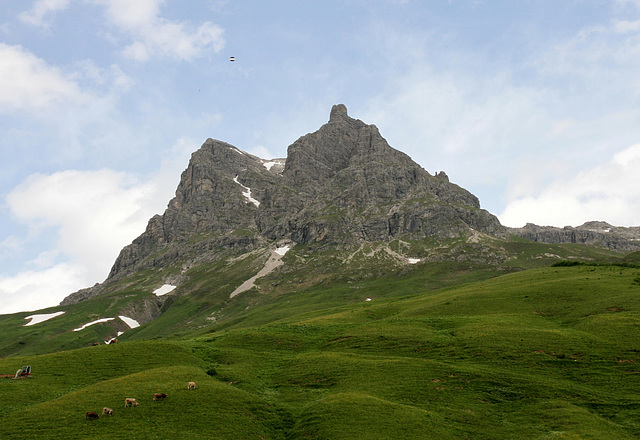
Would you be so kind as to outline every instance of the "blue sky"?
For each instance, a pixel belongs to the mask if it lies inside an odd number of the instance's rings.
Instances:
[[[408,154],[430,173],[444,170],[453,181],[478,196],[483,206],[511,227],[532,223],[561,226],[600,220],[623,226],[640,224],[640,0],[516,0],[504,1],[440,0],[242,1],[112,0],[3,0],[0,4],[0,314],[55,305],[67,294],[104,280],[120,249],[142,232],[150,216],[164,211],[193,152],[210,136],[264,158],[285,157],[288,145],[327,121],[332,104],[344,103],[351,116],[377,126],[390,145]]]

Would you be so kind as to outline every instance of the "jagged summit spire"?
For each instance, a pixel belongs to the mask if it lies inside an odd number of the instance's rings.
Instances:
[[[343,104],[337,104],[332,107],[330,115],[330,120],[334,120],[339,117],[341,116],[348,117],[347,109],[345,105]]]

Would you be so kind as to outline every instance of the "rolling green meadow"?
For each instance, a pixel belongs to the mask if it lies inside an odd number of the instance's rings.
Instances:
[[[271,301],[252,291],[227,307],[248,307],[244,317],[206,326],[187,327],[178,333],[174,321],[158,319],[149,324],[167,327],[166,335],[154,339],[145,334],[145,325],[132,331],[117,344],[57,350],[43,354],[20,353],[0,359],[0,373],[11,374],[23,365],[32,365],[33,377],[17,380],[0,378],[0,438],[95,439],[635,439],[640,437],[640,268],[631,264],[585,264],[536,268],[494,276],[469,273],[447,287],[444,275],[419,270],[391,279],[361,282],[358,289],[346,289],[343,284],[324,283],[292,293],[275,292]],[[97,420],[85,420],[86,410],[101,413],[104,406],[114,409],[114,416],[102,416]],[[124,408],[124,398],[136,398],[140,406]],[[153,393],[168,393],[166,400],[153,403]],[[187,390],[189,380],[197,383],[197,390]],[[361,300],[355,301],[347,297],[355,290]]]

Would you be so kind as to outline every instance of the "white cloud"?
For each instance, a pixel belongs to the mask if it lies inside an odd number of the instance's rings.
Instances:
[[[12,215],[29,227],[29,238],[8,237],[0,246],[4,253],[14,248],[28,246],[30,241],[37,240],[45,233],[58,237],[54,248],[42,251],[34,260],[28,263],[29,269],[15,275],[0,277],[0,313],[34,310],[58,304],[63,298],[73,292],[104,280],[121,249],[144,231],[149,218],[164,211],[178,184],[181,171],[185,169],[195,142],[181,138],[166,156],[158,170],[143,181],[128,174],[109,170],[87,171],[64,171],[51,174],[34,174],[10,192],[6,199],[6,204]]]
[[[590,220],[602,220],[620,226],[640,225],[640,175],[637,171],[640,167],[640,144],[636,144],[617,153],[605,164],[585,170],[572,177],[559,178],[545,187],[536,195],[516,198],[510,201],[503,212],[499,216],[501,222],[507,226],[520,227],[529,222],[541,225],[551,225],[555,226],[578,225]]]
[[[36,26],[45,28],[49,26],[45,21],[45,17],[50,13],[54,11],[63,10],[69,7],[70,0],[38,0],[33,5],[31,9],[20,14],[19,15],[19,19],[24,22]]]
[[[31,176],[8,195],[7,203],[13,215],[30,226],[33,235],[52,228],[57,231],[58,236],[57,251],[70,257],[71,261],[80,262],[86,268],[87,274],[93,278],[104,277],[109,266],[114,260],[121,248],[142,232],[149,217],[149,202],[154,200],[155,186],[151,183],[140,183],[128,175],[107,170],[98,171],[64,171],[48,175],[36,174]],[[49,264],[55,259],[55,255],[48,261],[42,260],[41,266]]]
[[[0,276],[0,314],[16,313],[22,311],[33,311],[56,305],[66,296],[70,293],[87,286],[85,282],[85,275],[78,266],[67,264],[59,264],[45,270],[37,270],[25,271],[12,276]]]
[[[17,250],[21,247],[22,241],[18,237],[14,236],[10,236],[3,240],[0,244],[0,252],[7,255]]]
[[[142,137],[131,116],[124,116],[120,107],[122,96],[131,97],[128,93],[135,83],[117,64],[101,66],[90,60],[79,60],[63,70],[46,62],[21,46],[12,46],[0,43],[0,127],[4,129],[0,138],[0,148],[4,160],[0,164],[0,172],[6,176],[8,172],[24,173],[14,164],[10,164],[13,158],[21,160],[35,154],[43,168],[54,163],[60,164],[71,161],[100,158],[100,164],[110,157],[124,157],[125,152],[134,152]]]
[[[228,6],[229,2],[228,0],[209,0],[208,2],[208,6],[211,11],[218,12],[223,10]]]
[[[187,23],[172,21],[160,16],[160,7],[165,0],[94,0],[106,7],[109,20],[122,31],[129,34],[135,40],[123,50],[123,56],[140,61],[145,61],[155,55],[173,58],[180,60],[189,60],[201,56],[208,51],[219,52],[224,47],[223,28],[207,21],[196,27]]]
[[[11,46],[0,42],[0,113],[7,113],[15,111],[42,111],[63,103],[71,103],[78,104],[88,102],[88,97],[75,82],[56,68],[48,65],[42,60],[20,46]]]
[[[160,6],[165,0],[139,0],[135,1],[123,0],[97,0],[97,3],[105,5],[108,9],[108,13],[111,20],[121,26],[127,29],[141,28],[147,26],[155,20],[159,13]]]
[[[635,7],[640,8],[640,0],[614,0],[615,2],[616,3],[623,6],[630,5]]]
[[[631,33],[640,31],[640,20],[631,21],[623,20],[614,21],[614,32],[618,33],[623,34]]]

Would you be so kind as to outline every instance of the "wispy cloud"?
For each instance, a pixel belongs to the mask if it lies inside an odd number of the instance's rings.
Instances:
[[[0,173],[6,175],[21,164],[16,163],[10,164],[7,159],[12,156],[30,158],[33,151],[41,165],[77,160],[89,156],[105,158],[105,153],[116,157],[133,139],[140,138],[128,130],[129,121],[122,119],[120,112],[121,99],[135,83],[118,65],[100,67],[90,60],[80,61],[63,69],[48,63],[22,46],[0,43],[0,117],[0,126],[3,130],[1,144],[3,160],[0,164]],[[21,155],[14,155],[13,147],[21,145]],[[105,144],[108,139],[111,143]]]
[[[197,25],[170,20],[160,15],[160,8],[164,0],[93,0],[97,3],[106,7],[108,20],[133,40],[122,52],[125,57],[140,61],[145,61],[155,56],[167,57],[179,60],[190,60],[201,56],[210,51],[215,53],[221,51],[225,44],[222,27],[207,21]]]
[[[640,8],[640,0],[614,0],[615,3],[619,5],[624,6],[631,5],[629,6]]]
[[[625,20],[616,20],[613,24],[613,29],[615,33],[624,34],[631,33],[640,31],[640,20],[631,21]]]
[[[571,38],[552,47],[530,60],[531,65],[550,85],[554,81],[564,81],[560,84],[567,89],[567,93],[583,93],[587,96],[607,96],[610,103],[616,101],[610,99],[613,93],[628,94],[629,86],[637,88],[637,72],[640,67],[640,21],[619,20],[615,19],[607,23],[585,28]]]
[[[455,180],[466,185],[495,184],[506,185],[504,171],[500,169],[500,164],[505,164],[523,149],[533,147],[535,136],[550,124],[549,116],[545,110],[543,103],[548,97],[531,88],[514,85],[508,75],[485,79],[473,78],[462,72],[436,73],[425,64],[421,64],[402,78],[392,82],[393,86],[368,102],[365,119],[376,123],[393,146],[408,153],[431,172],[443,170],[454,173]]]
[[[139,61],[146,61],[157,56],[179,60],[191,60],[210,52],[216,53],[223,49],[225,42],[223,35],[224,31],[221,27],[209,21],[196,24],[167,19],[161,15],[161,7],[167,0],[88,0],[89,2],[105,8],[108,22],[131,40],[122,50],[122,54],[127,58]],[[70,8],[72,0],[36,0],[31,8],[19,14],[19,18],[22,22],[48,30],[50,26],[50,18],[52,13]]]
[[[19,19],[23,22],[39,27],[48,28],[49,25],[46,19],[52,12],[63,10],[68,8],[70,4],[70,0],[37,0],[30,9],[19,14]]]
[[[7,113],[18,111],[38,112],[63,103],[80,103],[87,102],[89,97],[71,77],[65,74],[59,69],[49,65],[22,47],[0,43],[0,113]]]

